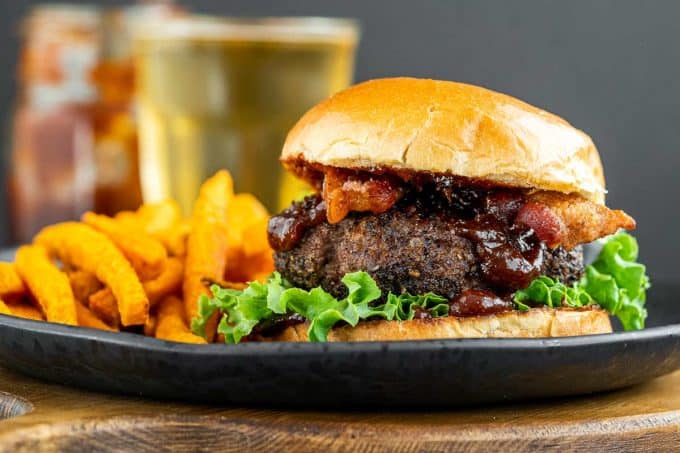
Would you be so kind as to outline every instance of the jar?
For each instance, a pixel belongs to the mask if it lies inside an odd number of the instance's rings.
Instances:
[[[19,94],[12,126],[13,135],[9,181],[10,205],[14,240],[27,242],[43,225],[76,218],[83,212],[94,208],[95,173],[94,158],[94,133],[92,121],[92,109],[98,95],[89,75],[97,63],[100,16],[99,11],[93,7],[49,5],[35,8],[25,21],[22,28],[23,43],[19,65]]]
[[[13,239],[19,242],[26,242],[42,227],[48,224],[77,218],[88,209],[111,216],[119,211],[137,208],[142,202],[138,165],[137,129],[135,115],[134,68],[132,58],[132,30],[139,22],[162,19],[179,13],[169,2],[162,2],[106,11],[87,6],[67,5],[48,5],[34,8],[22,26],[22,49],[19,66],[19,93],[14,117],[9,186]]]

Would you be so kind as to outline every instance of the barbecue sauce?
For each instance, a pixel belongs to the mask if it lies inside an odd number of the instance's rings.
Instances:
[[[255,326],[249,335],[248,335],[241,340],[242,342],[253,341],[257,341],[261,337],[270,337],[275,336],[283,332],[287,328],[305,322],[305,318],[299,314],[295,313],[288,313],[284,314],[277,314],[266,320],[262,321]]]
[[[491,291],[481,290],[466,290],[449,303],[449,316],[460,317],[479,316],[495,314],[511,310],[514,308],[512,302],[499,297]]]
[[[345,199],[343,203],[360,204],[376,214],[384,209],[398,209],[415,216],[439,216],[456,235],[466,238],[474,244],[479,260],[479,270],[488,288],[505,298],[517,290],[525,287],[540,274],[546,245],[526,222],[517,222],[518,213],[529,213],[537,218],[542,214],[532,207],[529,212],[524,207],[528,205],[524,191],[514,189],[469,185],[469,181],[457,177],[421,174],[412,177],[408,186],[403,183],[399,189],[394,189],[394,180],[375,176],[338,181],[338,176],[324,185],[324,196],[314,195],[294,204],[280,214],[271,218],[268,230],[270,244],[275,251],[279,252],[293,249],[308,229],[329,220],[328,194],[354,181],[364,182],[363,189],[354,193],[357,198],[371,193],[367,187],[383,184],[378,191],[391,187],[394,193],[392,197],[381,196],[376,198],[379,208],[372,207],[364,201],[356,200],[349,202]],[[477,308],[505,306],[491,299],[471,293],[451,306],[465,307],[471,304]],[[341,210],[331,214],[333,221],[337,221],[339,212],[344,212],[346,205]],[[366,215],[354,211],[351,215]]]
[[[543,251],[545,247],[532,230],[514,223],[515,218],[526,202],[522,192],[505,189],[486,190],[478,188],[467,188],[454,192],[443,193],[436,182],[430,187],[425,187],[420,191],[409,192],[395,208],[399,210],[402,204],[408,204],[414,216],[439,216],[456,235],[466,238],[474,244],[479,258],[480,271],[487,285],[499,294],[506,295],[526,286],[539,275],[543,262]]]
[[[326,220],[326,207],[324,202],[320,195],[312,195],[299,202],[295,202],[288,208],[281,213],[271,218],[268,225],[268,239],[271,246],[275,251],[286,251],[292,249],[300,241],[307,230],[322,223]]]

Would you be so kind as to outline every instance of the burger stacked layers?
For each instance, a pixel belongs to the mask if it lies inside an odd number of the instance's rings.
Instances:
[[[226,339],[327,340],[367,340],[502,336],[556,336],[611,332],[609,314],[618,316],[625,328],[641,328],[646,317],[644,290],[649,286],[644,267],[637,262],[637,245],[632,236],[617,231],[635,229],[635,221],[625,213],[604,206],[604,176],[598,153],[589,137],[560,118],[505,95],[474,86],[450,82],[400,78],[366,82],[339,93],[308,111],[288,135],[281,159],[286,168],[312,185],[314,192],[270,219],[268,231],[278,273],[266,283],[238,292],[216,294],[211,306],[222,311]],[[584,266],[582,245],[603,238],[603,250],[594,263]]]
[[[332,195],[325,176],[323,195],[311,195],[269,220],[269,241],[276,251],[275,260],[277,270],[296,287],[308,289],[320,286],[338,298],[346,296],[347,288],[340,282],[345,274],[361,270],[368,272],[383,292],[419,294],[433,292],[450,299],[452,312],[466,316],[485,314],[514,309],[509,296],[541,275],[546,275],[569,285],[581,278],[584,265],[580,244],[634,225],[633,220],[621,211],[613,211],[576,197],[535,194],[516,189],[483,187],[456,177],[419,174],[411,181],[383,183],[389,176],[364,172],[344,171],[344,181]],[[360,197],[373,198],[374,186],[384,189],[382,198],[390,202],[369,210],[354,210],[330,217],[339,198],[351,195],[350,204],[365,206]],[[581,239],[567,232],[573,228],[581,228]],[[588,211],[588,215],[574,218],[573,212]],[[338,170],[326,170],[337,178]],[[569,210],[561,210],[562,202]]]

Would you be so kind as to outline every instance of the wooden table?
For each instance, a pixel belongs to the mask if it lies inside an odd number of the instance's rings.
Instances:
[[[627,390],[589,397],[569,398],[541,402],[444,411],[394,412],[325,412],[306,410],[291,411],[250,408],[213,407],[92,393],[37,381],[0,368],[0,415],[6,417],[28,411],[0,422],[0,451],[34,451],[59,449],[71,451],[107,450],[158,451],[170,450],[213,451],[291,450],[298,451],[362,451],[432,451],[459,450],[512,451],[553,447],[565,449],[601,451],[606,448],[618,451],[680,451],[680,372],[656,380]]]

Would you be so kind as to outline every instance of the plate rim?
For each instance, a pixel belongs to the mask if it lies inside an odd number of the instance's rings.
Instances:
[[[394,352],[431,348],[437,349],[504,350],[534,350],[550,348],[569,348],[589,346],[613,345],[630,341],[649,341],[662,338],[680,336],[680,322],[647,328],[636,331],[618,331],[610,333],[560,337],[530,338],[462,338],[343,342],[246,342],[235,345],[228,345],[220,343],[204,344],[193,344],[168,341],[129,332],[113,332],[85,327],[41,321],[0,314],[0,329],[7,327],[42,334],[48,334],[67,338],[102,342],[110,345],[128,346],[135,349],[152,351],[157,350],[187,354],[231,355],[256,354],[265,355],[269,353],[307,354],[317,352],[355,352],[358,348],[383,350],[387,348]],[[17,247],[0,247],[0,261],[10,261]],[[680,282],[668,279],[654,279],[654,285],[666,286],[670,285],[680,287]]]
[[[629,331],[566,337],[528,338],[463,338],[381,341],[341,342],[246,342],[235,345],[226,345],[221,343],[205,344],[192,344],[167,341],[128,332],[112,332],[89,328],[14,317],[7,315],[0,315],[0,328],[12,328],[39,334],[47,334],[57,337],[87,341],[94,341],[141,350],[175,352],[184,354],[237,356],[255,354],[262,355],[273,354],[305,354],[317,352],[332,353],[355,352],[359,348],[367,351],[387,349],[394,352],[433,348],[481,350],[530,350],[556,348],[569,348],[589,346],[613,345],[635,341],[647,341],[676,336],[680,338],[680,323],[652,327],[637,331]]]

